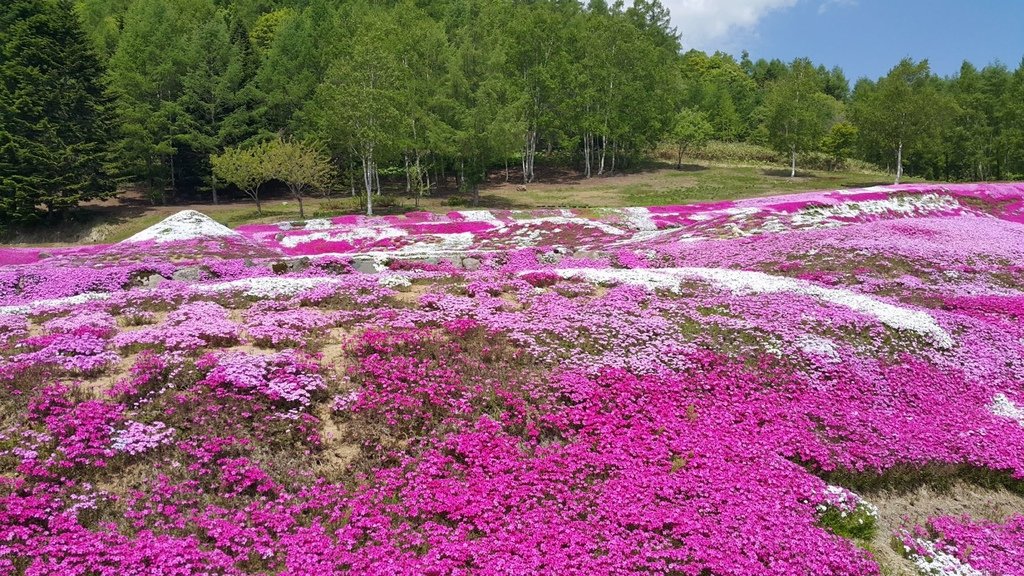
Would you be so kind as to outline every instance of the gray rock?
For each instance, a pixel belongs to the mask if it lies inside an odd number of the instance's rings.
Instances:
[[[423,264],[432,265],[436,265],[440,263],[441,259],[436,257],[421,257],[407,260],[411,263]]]
[[[139,278],[140,287],[147,289],[151,289],[156,288],[161,284],[168,280],[162,276],[158,274],[152,274],[147,276]]]
[[[599,260],[607,258],[607,254],[603,252],[590,250],[581,250],[583,251],[578,251],[573,254],[574,258],[593,260]]]
[[[461,263],[461,267],[468,271],[475,271],[479,270],[481,266],[481,262],[479,259],[471,257],[467,257],[462,259]]]
[[[311,261],[309,257],[303,257],[301,258],[288,260],[286,263],[289,272],[300,272],[306,270],[310,265]]]
[[[375,260],[364,258],[360,258],[358,259],[354,259],[351,263],[352,268],[356,271],[362,273],[375,274],[379,272]]]
[[[550,264],[556,264],[560,262],[563,258],[562,254],[555,252],[551,252],[540,255],[540,259],[543,263]]]
[[[201,280],[202,270],[199,266],[190,266],[188,267],[180,268],[174,271],[172,275],[172,280],[183,282],[197,282]]]

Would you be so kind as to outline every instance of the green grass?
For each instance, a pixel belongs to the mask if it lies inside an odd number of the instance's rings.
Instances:
[[[886,175],[875,173],[817,171],[813,172],[798,171],[797,178],[790,178],[784,170],[742,166],[711,166],[703,170],[679,171],[679,177],[690,177],[694,182],[666,189],[659,189],[643,183],[630,186],[623,189],[626,205],[644,206],[730,200],[752,197],[826,189],[861,187],[892,183]]]
[[[866,542],[870,541],[875,535],[877,531],[877,520],[865,506],[857,506],[853,512],[844,513],[837,508],[829,506],[819,518],[819,524],[835,534],[844,538]]]

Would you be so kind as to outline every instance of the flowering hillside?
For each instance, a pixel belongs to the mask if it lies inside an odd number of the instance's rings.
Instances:
[[[916,185],[793,195],[705,205],[586,211],[469,211],[376,218],[348,217],[227,229],[197,212],[183,212],[117,245],[0,251],[0,574],[504,574],[867,575],[893,573],[892,558],[923,574],[1024,574],[1024,508],[996,517],[966,516],[944,509],[922,518],[884,518],[872,498],[925,485],[960,482],[1024,499],[1024,187],[1020,185]]]

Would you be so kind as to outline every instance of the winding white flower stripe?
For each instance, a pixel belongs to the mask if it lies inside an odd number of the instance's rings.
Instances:
[[[68,297],[38,300],[22,305],[13,305],[0,307],[0,314],[23,315],[47,309],[80,304],[91,301],[106,300],[112,296],[108,293],[104,292],[88,292],[81,294]]]
[[[789,293],[807,296],[821,301],[839,305],[873,318],[894,329],[912,331],[927,337],[939,348],[951,348],[954,343],[952,337],[926,312],[899,307],[868,296],[847,290],[822,287],[803,280],[770,275],[761,272],[716,268],[679,267],[652,269],[590,269],[578,268],[553,270],[563,278],[581,278],[594,282],[618,282],[639,285],[649,289],[664,289],[678,293],[680,280],[702,280],[738,295],[755,294]]]
[[[248,296],[263,298],[269,298],[294,295],[320,285],[341,283],[341,279],[329,277],[319,277],[301,278],[268,276],[270,277],[255,277],[217,283],[196,285],[191,287],[192,291],[202,293],[238,291]]]

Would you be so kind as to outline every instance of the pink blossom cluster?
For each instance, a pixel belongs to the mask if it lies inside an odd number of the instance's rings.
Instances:
[[[320,373],[321,369],[315,358],[289,350],[269,355],[264,355],[236,352],[218,355],[210,354],[200,359],[197,367],[211,370],[200,383],[215,388],[231,388],[254,391],[276,401],[301,405],[308,405],[313,395],[325,388],[325,380]]]
[[[87,375],[101,371],[111,364],[118,362],[120,358],[118,354],[108,349],[108,342],[105,335],[109,332],[101,328],[81,327],[69,333],[60,332],[22,339],[15,348],[18,353],[10,357],[11,364],[25,367],[32,366],[51,366],[70,373]]]
[[[122,332],[114,338],[113,343],[119,348],[151,348],[159,350],[180,350],[191,351],[210,346],[225,346],[238,341],[241,331],[239,325],[230,319],[228,310],[215,302],[197,301],[185,304],[169,313],[163,323],[153,326],[131,331]]]
[[[254,304],[246,313],[245,331],[250,339],[259,346],[276,349],[305,347],[312,341],[325,338],[328,329],[337,324],[336,315],[326,314],[314,308],[302,308],[295,305],[282,305],[275,301]]]
[[[135,455],[150,451],[170,442],[175,431],[162,422],[156,421],[148,424],[135,421],[129,421],[124,428],[115,431],[112,446],[115,451]]]

